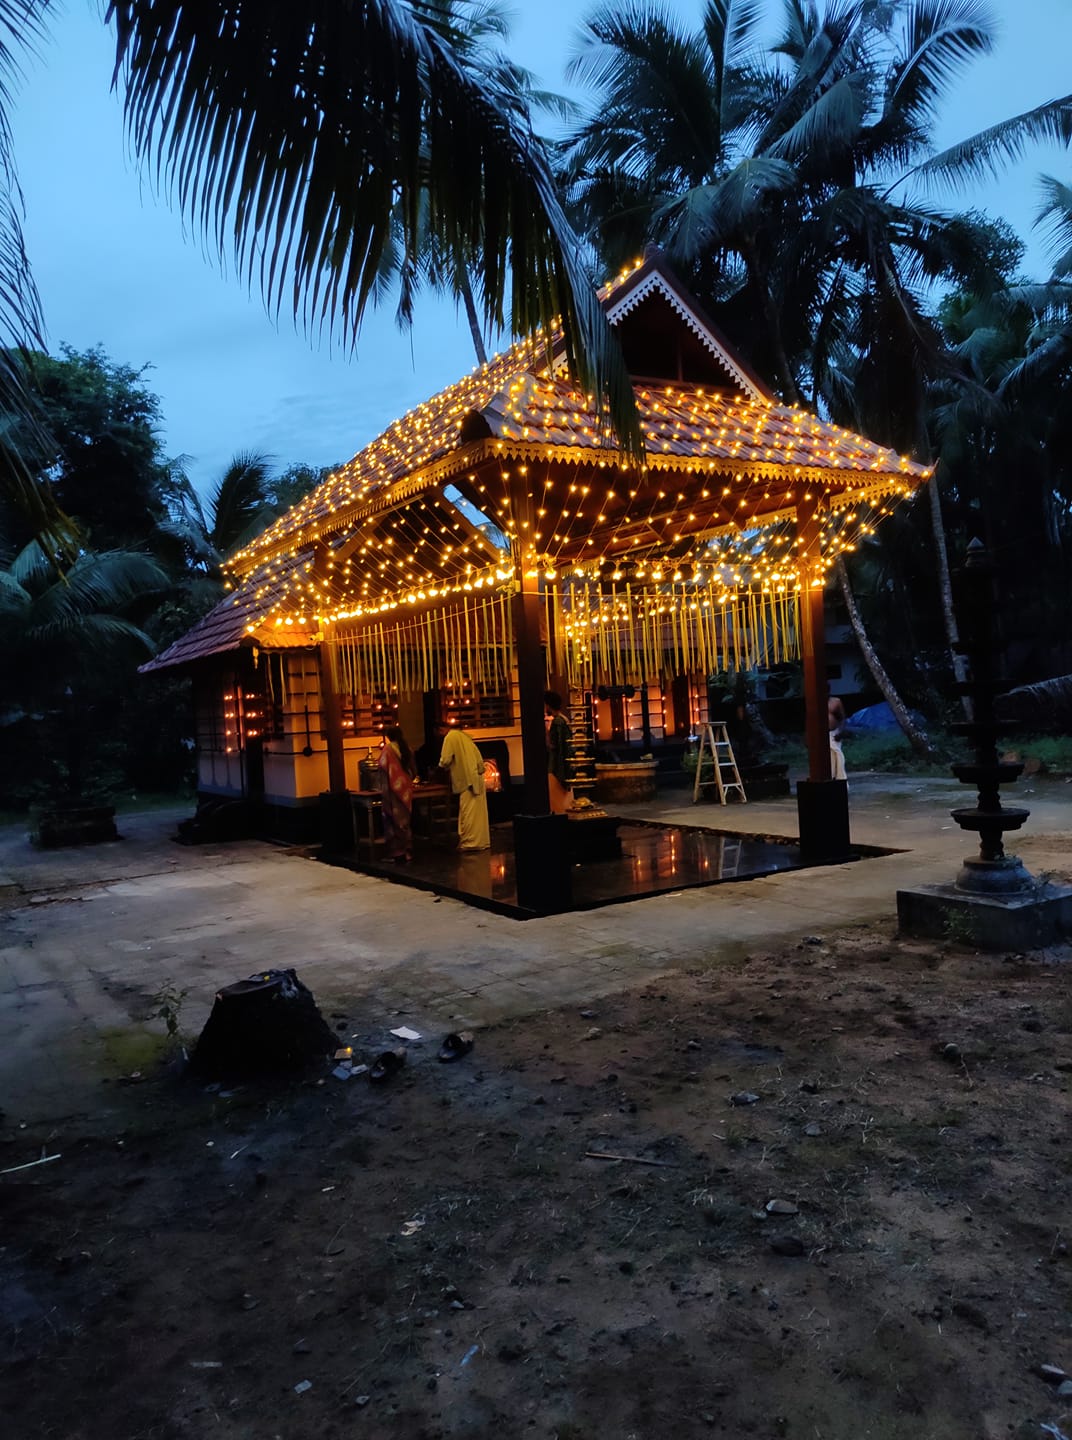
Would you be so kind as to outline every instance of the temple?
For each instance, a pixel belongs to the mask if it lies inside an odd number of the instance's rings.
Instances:
[[[836,851],[844,799],[830,779],[822,608],[827,571],[931,472],[891,451],[774,398],[658,256],[653,254],[605,287],[601,297],[633,379],[648,457],[642,471],[624,461],[614,435],[567,374],[561,345],[525,340],[406,415],[228,562],[232,593],[143,670],[186,667],[195,686],[199,796],[243,798],[254,808],[265,835],[313,839],[324,822],[325,800],[362,789],[361,762],[377,749],[385,726],[398,722],[417,747],[438,719],[463,726],[498,763],[515,810],[535,817],[548,810],[542,691],[549,683],[585,715],[594,739],[685,736],[706,718],[708,676],[799,660],[803,664],[810,776],[800,803],[802,842]]]

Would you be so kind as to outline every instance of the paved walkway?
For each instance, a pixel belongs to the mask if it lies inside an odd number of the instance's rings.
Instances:
[[[952,877],[961,857],[973,848],[947,814],[967,793],[952,782],[865,775],[852,778],[853,837],[858,843],[899,848],[901,852],[844,866],[799,871],[523,923],[374,878],[330,867],[260,841],[190,848],[171,843],[176,814],[167,812],[123,817],[121,842],[79,850],[36,853],[16,827],[0,833],[0,1101],[10,1120],[56,1119],[88,1108],[103,1076],[138,1067],[131,1039],[158,1005],[153,998],[170,985],[188,991],[180,1019],[185,1032],[197,1034],[218,987],[263,967],[294,966],[326,1010],[343,1011],[372,1040],[402,1021],[432,1034],[597,998],[681,967],[707,966],[862,922],[894,929],[897,888]],[[1067,873],[1072,835],[1072,784],[1038,781],[1019,787],[1017,797],[1033,809],[1028,831],[1017,847],[1032,871]],[[638,816],[790,837],[796,834],[795,802],[785,800],[730,807],[690,805],[686,793],[627,811]]]

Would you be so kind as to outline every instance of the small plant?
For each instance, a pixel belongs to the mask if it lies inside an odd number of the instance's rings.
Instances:
[[[164,1020],[168,1040],[177,1044],[180,1040],[180,1023],[182,1008],[188,993],[186,988],[178,988],[173,980],[169,978],[153,996],[151,1001],[152,1009],[150,1018]]]
[[[970,946],[974,946],[977,940],[974,917],[965,910],[951,909],[946,913],[943,923],[944,937],[948,943]]]

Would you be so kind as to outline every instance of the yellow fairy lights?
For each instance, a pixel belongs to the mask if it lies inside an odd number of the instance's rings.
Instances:
[[[632,654],[623,625],[639,636],[653,613],[666,613],[678,659],[726,656],[753,617],[769,653],[791,653],[792,625],[778,608],[874,532],[875,524],[932,472],[849,431],[734,385],[644,384],[635,389],[649,460],[641,473],[624,463],[593,402],[550,368],[543,339],[525,340],[403,417],[231,561],[235,587],[228,601],[178,644],[185,658],[217,649],[223,632],[263,639],[267,646],[313,644],[328,626],[402,628],[441,611],[471,615],[535,574],[545,601],[555,595],[578,666],[589,632]],[[623,292],[639,262],[606,286],[604,298]],[[799,508],[816,511],[807,542],[797,529]],[[454,485],[473,509],[468,514],[443,493]],[[703,616],[727,609],[733,623],[709,625]],[[658,637],[635,641],[653,657]]]

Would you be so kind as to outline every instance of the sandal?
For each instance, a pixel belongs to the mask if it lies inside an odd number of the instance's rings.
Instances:
[[[406,1060],[406,1053],[403,1048],[387,1051],[378,1056],[369,1069],[368,1078],[370,1083],[382,1083],[393,1077],[404,1065]]]
[[[451,1062],[461,1058],[472,1050],[474,1045],[474,1036],[469,1032],[449,1033],[443,1041],[438,1054],[438,1058],[442,1063]]]

